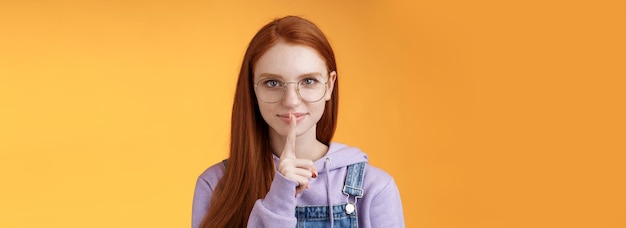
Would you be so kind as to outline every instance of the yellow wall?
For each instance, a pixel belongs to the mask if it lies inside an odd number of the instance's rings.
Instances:
[[[245,47],[253,34],[272,18],[294,13],[315,21],[329,37],[337,53],[341,88],[341,112],[336,140],[360,147],[368,153],[372,163],[394,175],[400,188],[408,227],[626,227],[625,103],[626,49],[626,3],[622,1],[412,1],[297,1],[291,0],[257,1],[20,1],[2,0],[0,10],[0,227],[189,227],[191,202],[196,176],[207,167],[225,157],[228,146],[229,118],[235,79]]]

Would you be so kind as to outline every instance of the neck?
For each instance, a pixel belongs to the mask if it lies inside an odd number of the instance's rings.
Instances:
[[[303,134],[296,137],[296,149],[295,153],[297,158],[306,159],[310,160],[315,161],[321,158],[326,154],[328,150],[328,146],[317,140],[316,135],[316,130],[317,129],[313,128]],[[280,157],[281,154],[285,146],[286,137],[279,134],[270,128],[270,137],[271,147],[275,155]]]

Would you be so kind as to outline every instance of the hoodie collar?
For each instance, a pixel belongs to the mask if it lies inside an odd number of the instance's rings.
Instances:
[[[367,162],[369,157],[359,149],[355,147],[350,147],[344,144],[334,142],[329,145],[329,149],[327,153],[321,158],[314,162],[315,166],[319,168],[323,167],[331,170],[348,166],[349,165],[361,162]],[[327,162],[326,166],[324,163]]]
[[[331,142],[329,146],[328,152],[321,158],[313,162],[319,171],[326,168],[330,170],[341,168],[353,164],[361,162],[367,162],[368,158],[366,154],[362,152],[359,148],[347,146],[347,145],[339,143]],[[279,160],[279,156],[273,155],[275,163],[278,164]]]

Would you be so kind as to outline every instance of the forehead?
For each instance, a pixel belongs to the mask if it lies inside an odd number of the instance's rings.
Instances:
[[[257,61],[254,67],[254,78],[258,79],[262,77],[269,76],[286,80],[297,79],[302,77],[327,74],[327,68],[324,61],[316,50],[308,46],[295,44],[290,44],[283,42],[279,42],[266,51]]]

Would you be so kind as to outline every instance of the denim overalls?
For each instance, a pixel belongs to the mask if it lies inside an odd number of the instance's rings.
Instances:
[[[354,228],[358,227],[358,220],[356,207],[357,199],[363,197],[363,181],[365,165],[365,161],[360,163],[356,163],[348,166],[345,183],[343,189],[343,194],[346,195],[346,204],[332,205],[332,215],[333,221],[331,221],[330,211],[328,206],[296,206],[295,215],[297,219],[297,228],[322,228],[331,227],[331,223],[335,227],[350,227]]]

